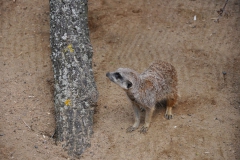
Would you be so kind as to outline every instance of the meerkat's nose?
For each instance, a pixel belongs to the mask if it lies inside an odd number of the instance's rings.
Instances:
[[[108,72],[107,71],[106,76],[109,77],[110,73]]]

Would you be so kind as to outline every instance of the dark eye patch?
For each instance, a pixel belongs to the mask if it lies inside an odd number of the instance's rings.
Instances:
[[[120,75],[121,74],[117,72],[114,74],[116,79],[122,79],[124,78]]]

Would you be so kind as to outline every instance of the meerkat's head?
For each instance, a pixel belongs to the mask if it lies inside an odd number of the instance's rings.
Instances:
[[[126,68],[120,68],[118,69],[114,72],[108,72],[106,75],[111,81],[117,84],[121,87],[126,90],[131,89],[132,87],[135,83],[137,75],[136,72],[130,69]]]

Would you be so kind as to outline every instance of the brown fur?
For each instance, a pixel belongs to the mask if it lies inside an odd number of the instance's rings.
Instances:
[[[128,128],[127,132],[135,131],[138,127],[140,122],[140,107],[146,109],[145,123],[140,132],[143,133],[147,132],[150,125],[152,115],[155,108],[156,103],[166,99],[167,103],[167,107],[165,116],[168,120],[172,118],[172,108],[176,102],[178,97],[177,94],[177,76],[175,68],[171,64],[161,61],[157,61],[150,66],[146,71],[140,74],[128,68],[120,68],[113,72],[107,73],[107,77],[112,81],[122,87],[126,92],[129,98],[133,102],[133,106],[135,121],[134,125]]]

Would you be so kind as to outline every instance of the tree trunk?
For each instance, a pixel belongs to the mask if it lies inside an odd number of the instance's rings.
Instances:
[[[92,66],[92,57],[93,53],[91,44],[90,44],[88,23],[87,18],[87,0],[50,0],[50,39],[52,51],[51,57],[53,64],[55,87],[54,97],[56,117],[56,139],[63,142],[63,147],[68,151],[69,155],[78,156],[83,153],[86,148],[90,146],[90,138],[92,134],[93,117],[94,107],[97,101],[98,95],[93,75]]]

